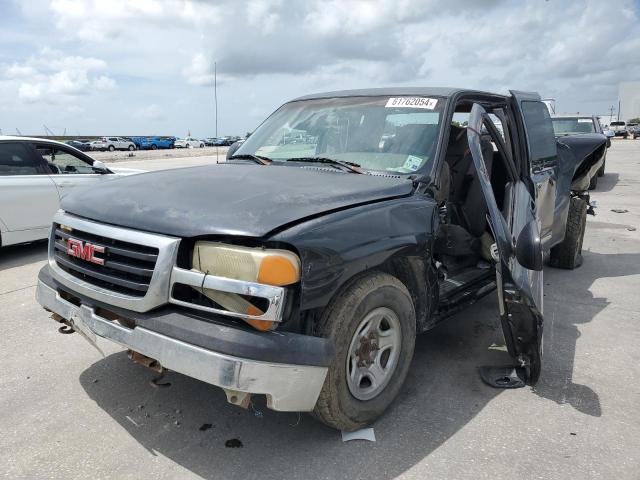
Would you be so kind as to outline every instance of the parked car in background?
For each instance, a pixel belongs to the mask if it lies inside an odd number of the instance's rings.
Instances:
[[[139,170],[119,168],[108,168],[101,162],[65,143],[37,138],[25,137],[0,136],[0,246],[28,242],[46,238],[53,216],[59,207],[60,199],[74,188],[92,185],[122,176],[143,172]]]
[[[609,148],[611,144],[610,137],[605,134],[597,116],[575,115],[554,115],[552,118],[553,129],[557,137],[571,136],[602,137],[606,138],[606,147]],[[597,174],[591,177],[589,185],[589,189],[594,189],[597,187],[598,177],[602,177],[605,173],[606,156],[607,148],[598,153],[601,157],[598,161],[601,165],[598,170]]]
[[[608,125],[607,124],[604,128],[603,126],[603,132],[608,139],[615,137],[615,133],[610,129]]]
[[[193,137],[187,137],[183,139],[176,139],[174,142],[175,148],[204,148],[205,144],[203,141]]]
[[[640,125],[637,123],[627,123],[627,130],[630,136],[634,139],[635,139],[640,136]]]
[[[242,138],[238,136],[223,136],[225,137],[220,137],[216,139],[214,139],[214,146],[229,146]]]
[[[176,139],[175,137],[161,137],[158,136],[154,137],[133,137],[132,140],[135,144],[138,149],[144,150],[169,149],[175,148],[174,144]]]
[[[93,142],[91,142],[91,150],[104,151],[127,150],[131,151],[136,150],[136,146],[134,142],[128,139],[121,137],[102,137],[101,139]]]
[[[555,137],[548,110],[537,94],[520,92],[504,95],[470,90],[398,87],[316,94],[292,100],[264,121],[226,164],[183,169],[179,175],[167,170],[125,179],[65,197],[51,228],[49,260],[39,273],[36,298],[53,316],[94,344],[112,341],[132,351],[128,358],[161,371],[172,370],[224,388],[229,403],[247,407],[255,395],[266,396],[266,406],[279,411],[312,411],[315,417],[335,429],[354,430],[374,422],[397,397],[412,366],[416,336],[494,291],[511,368],[490,366],[479,369],[484,382],[499,389],[535,385],[543,369],[543,258],[547,252],[553,266],[571,269],[579,266],[590,198],[586,187],[599,166],[596,153],[606,148],[606,137],[596,134]],[[301,130],[307,143],[281,144],[282,131]],[[101,248],[93,259],[81,254],[80,245]],[[468,128],[452,124],[454,114],[469,116]],[[498,130],[491,117],[501,120],[504,136]],[[109,373],[124,377],[119,366]],[[439,385],[433,385],[433,395],[441,394]],[[418,398],[419,408],[431,407]]]
[[[91,147],[90,142],[86,141],[78,140],[70,140],[65,143],[81,151],[87,151],[91,150]]]
[[[624,139],[628,138],[629,134],[627,130],[626,123],[623,121],[615,121],[610,123],[609,127],[614,133],[615,137],[623,137]]]
[[[205,144],[205,146],[215,146],[215,142],[217,141],[217,138],[213,137],[207,137],[209,138],[205,138],[203,141]]]

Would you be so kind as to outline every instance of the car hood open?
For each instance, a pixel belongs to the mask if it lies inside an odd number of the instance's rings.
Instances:
[[[191,237],[207,235],[228,235],[263,237],[273,230],[327,212],[391,198],[410,195],[413,189],[412,182],[405,178],[346,173],[330,168],[231,164],[167,170],[124,177],[92,188],[76,191],[62,199],[61,207],[67,212],[100,222],[179,237]]]

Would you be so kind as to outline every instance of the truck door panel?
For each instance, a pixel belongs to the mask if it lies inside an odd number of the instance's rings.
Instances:
[[[485,123],[486,111],[478,104],[474,104],[471,111],[467,132],[470,149],[489,213],[488,219],[495,240],[498,257],[496,264],[496,279],[501,320],[507,348],[511,356],[518,359],[527,371],[527,382],[532,385],[537,381],[540,371],[542,350],[543,300],[543,272],[529,269],[520,264],[516,256],[516,239],[527,225],[532,225],[539,238],[538,224],[533,211],[535,204],[526,185],[517,175],[517,171],[508,154],[503,153],[509,177],[505,189],[505,205],[501,211],[497,204],[490,179],[486,169],[480,146],[480,134],[483,124],[487,125],[497,144],[504,146],[501,139],[495,137],[495,129]]]
[[[516,113],[521,140],[525,141],[521,146],[521,156],[527,160],[529,166],[528,171],[533,185],[536,208],[535,216],[539,223],[541,239],[544,247],[550,246],[552,242],[555,217],[555,207],[558,185],[558,154],[555,135],[547,106],[541,100],[538,94],[512,91],[513,108]]]

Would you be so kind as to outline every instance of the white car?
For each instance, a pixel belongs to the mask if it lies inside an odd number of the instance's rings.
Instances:
[[[60,200],[67,192],[75,188],[89,186],[121,176],[144,172],[140,170],[107,168],[103,163],[64,143],[37,138],[0,136],[0,247],[47,238],[53,216],[58,209]]]
[[[95,150],[104,151],[127,150],[132,151],[137,149],[135,143],[130,140],[125,139],[121,137],[103,137],[99,140],[90,142],[91,150]]]
[[[176,139],[174,143],[175,148],[204,148],[205,146],[204,141],[197,139],[193,137],[187,137],[183,139]]]

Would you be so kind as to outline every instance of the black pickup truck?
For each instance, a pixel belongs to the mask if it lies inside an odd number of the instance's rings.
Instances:
[[[224,164],[149,173],[118,180],[65,196],[51,228],[48,265],[40,271],[36,298],[67,331],[75,330],[96,346],[105,339],[124,346],[132,359],[158,371],[173,370],[223,388],[229,402],[246,407],[252,395],[265,395],[270,408],[282,411],[308,411],[329,426],[350,431],[376,420],[397,396],[410,367],[416,336],[495,290],[505,342],[515,366],[509,374],[491,366],[481,369],[484,381],[499,388],[535,384],[541,372],[543,316],[543,261],[547,256],[553,266],[572,269],[579,266],[589,200],[588,187],[607,137],[556,140],[549,113],[537,94],[516,92],[506,95],[447,88],[390,88],[322,93],[292,100],[273,113]]]

